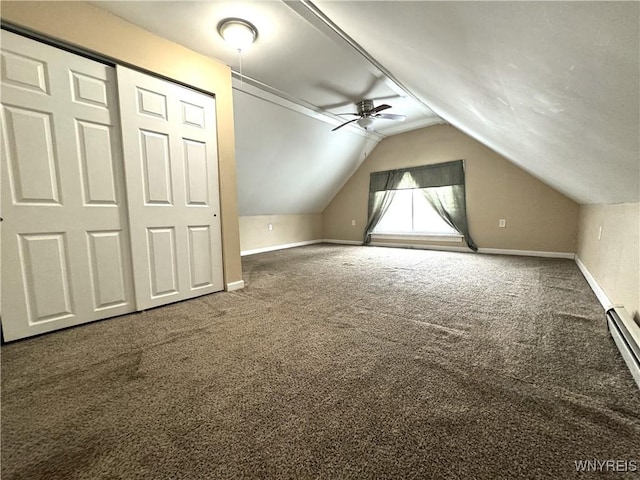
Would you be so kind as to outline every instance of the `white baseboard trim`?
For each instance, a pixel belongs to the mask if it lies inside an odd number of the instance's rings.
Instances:
[[[552,258],[559,258],[574,259],[575,255],[573,253],[534,251],[487,248],[479,248],[477,253],[486,254],[525,256]],[[376,241],[371,243],[372,246],[403,248],[423,249],[444,251],[472,253],[472,250],[467,247],[438,245],[420,244],[412,244]]]
[[[575,253],[555,252],[539,251],[517,250],[506,249],[486,248],[479,248],[478,251],[479,253],[490,254],[509,255],[522,256],[543,257],[548,258],[560,258],[569,259],[573,260],[575,257]]]
[[[290,248],[307,245],[321,243],[324,241],[321,238],[316,240],[312,240],[271,246],[254,249],[241,251],[241,256],[244,256],[273,251]]]
[[[524,256],[572,259],[577,258],[575,253],[538,251],[520,250],[489,248],[478,248],[478,253],[504,255]],[[324,243],[350,245],[363,245],[362,241],[336,239],[320,239],[279,245],[241,251],[241,256],[249,255],[313,244]],[[458,252],[473,252],[466,246],[418,244],[376,241],[369,244],[372,246],[423,249]]]
[[[615,306],[611,301],[597,282],[577,255],[575,257],[575,261],[579,269],[583,275],[596,296],[598,300],[606,311]]]
[[[347,240],[335,239],[323,239],[322,242],[325,243],[335,244],[354,245],[363,245],[362,241]]]
[[[243,280],[227,283],[226,287],[226,291],[230,292],[233,291],[242,289],[246,286]]]

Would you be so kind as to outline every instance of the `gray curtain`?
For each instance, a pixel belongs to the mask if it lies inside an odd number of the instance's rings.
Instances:
[[[368,245],[371,241],[371,233],[387,210],[393,199],[404,174],[397,171],[388,171],[384,172],[375,172],[371,174],[370,181],[370,188],[368,206],[368,219],[364,235],[364,243]]]
[[[371,233],[390,205],[394,190],[419,188],[423,190],[425,197],[443,219],[447,223],[461,233],[470,249],[477,252],[477,247],[471,238],[468,226],[466,210],[465,177],[463,159],[449,162],[410,168],[371,173],[369,199],[368,220],[363,241],[367,245],[371,240]],[[451,187],[443,190],[437,187]]]
[[[453,185],[455,186],[436,188],[428,188],[422,189],[423,195],[444,221],[463,235],[465,241],[471,250],[477,251],[477,247],[473,241],[470,235],[467,221],[465,191],[464,185]]]

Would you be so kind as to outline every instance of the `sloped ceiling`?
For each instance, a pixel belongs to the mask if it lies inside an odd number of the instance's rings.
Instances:
[[[639,116],[640,100],[639,2],[329,2],[320,0],[316,4],[367,51],[390,70],[412,91],[427,102],[440,116],[580,203],[640,202]]]
[[[257,215],[321,213],[377,143],[378,139],[355,133],[336,135],[328,124],[311,117],[302,112],[280,106],[239,90],[234,92],[234,111],[239,112],[251,112],[251,114],[236,113],[236,152],[238,171],[238,206],[240,215]]]
[[[253,22],[261,32],[257,42],[242,56],[247,83],[260,87],[304,107],[306,115],[236,85],[236,120],[239,203],[242,215],[320,212],[370,149],[365,142],[446,120],[579,203],[640,202],[640,67],[639,2],[470,2],[332,1],[318,0],[314,2],[95,2],[99,5],[155,33],[223,61],[239,70],[238,59],[215,34],[215,24],[226,16],[240,16]],[[364,137],[348,127],[332,134],[328,131],[340,121],[336,114],[354,110],[350,104],[364,95],[383,98],[395,108],[389,112],[411,114],[403,126],[380,125],[378,136]],[[319,10],[320,17],[308,14]]]
[[[288,4],[278,1],[243,2],[239,1],[190,2],[182,1],[92,2],[150,31],[200,53],[223,61],[234,69],[234,106],[239,214],[244,215],[321,213],[342,186],[386,133],[393,134],[443,122],[432,110],[406,93],[320,21],[311,22]],[[408,115],[405,122],[378,120],[375,133],[368,133],[355,126],[348,126],[332,133],[333,128],[355,117],[339,115],[356,111],[355,103],[366,98],[393,105],[387,112]],[[252,22],[259,31],[258,41],[240,57],[217,34],[216,25],[226,17],[240,17]]]

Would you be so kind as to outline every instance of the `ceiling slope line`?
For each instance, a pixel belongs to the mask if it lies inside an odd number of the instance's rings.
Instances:
[[[297,13],[320,31],[335,39],[347,44],[357,52],[361,56],[380,73],[385,76],[392,85],[396,91],[401,92],[412,99],[424,108],[434,113],[446,123],[449,123],[448,120],[435,110],[423,100],[417,96],[400,81],[385,67],[379,62],[317,7],[313,2],[306,0],[282,0],[286,5]]]
[[[524,165],[486,139],[457,119],[453,119],[448,115],[444,115],[438,110],[433,108],[417,96],[400,81],[393,74],[336,24],[314,4],[308,0],[282,0],[286,5],[300,15],[316,28],[331,37],[348,45],[352,48],[388,79],[391,84],[424,107],[430,110],[447,124],[461,131],[521,169],[575,201],[582,203],[572,196],[568,195],[565,191],[559,190],[557,186],[550,183],[540,175],[528,168]],[[390,137],[396,133],[392,131],[387,133]]]
[[[338,115],[325,111],[314,105],[301,99],[292,96],[258,80],[240,73],[232,69],[233,89],[237,90],[273,104],[307,116],[334,126],[344,122],[344,118]],[[358,127],[352,126],[346,126],[347,131],[379,142],[386,138],[387,136],[375,131],[366,131]]]

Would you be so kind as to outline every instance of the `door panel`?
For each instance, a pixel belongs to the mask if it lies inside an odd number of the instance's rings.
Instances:
[[[144,186],[145,198],[145,205],[172,205],[172,192],[173,188],[172,183],[171,162],[169,154],[169,138],[167,134],[140,130],[141,155],[142,166],[144,170],[144,174],[142,180]]]
[[[33,111],[21,108],[3,106],[5,122],[6,142],[8,150],[8,162],[10,163],[9,176],[10,187],[13,194],[13,201],[17,204],[38,203],[59,204],[59,189],[57,161],[53,146],[51,114]]]
[[[151,287],[151,298],[155,298],[178,294],[178,269],[175,236],[175,229],[170,227],[168,228],[147,228]]]
[[[83,196],[85,205],[117,205],[117,199],[113,167],[114,163],[113,154],[111,150],[111,126],[77,120],[76,125],[80,166],[82,172]]]
[[[68,318],[74,315],[74,311],[71,297],[71,283],[67,266],[69,259],[66,239],[63,233],[19,235],[20,260],[23,266],[23,284],[24,294],[27,300],[28,322],[33,323]]]
[[[49,90],[47,86],[47,63],[30,58],[19,53],[3,50],[1,54],[3,67],[2,74],[2,84],[9,85],[19,88],[30,90],[39,93],[50,94]]]
[[[125,154],[129,218],[132,226],[131,239],[137,305],[140,310],[204,294],[222,290],[223,284],[216,135],[215,122],[215,100],[211,97],[171,83],[125,68],[117,67],[120,100],[123,122],[123,146]]]
[[[94,308],[97,310],[125,305],[128,299],[125,277],[129,268],[124,264],[123,245],[127,245],[128,239],[122,239],[122,231],[103,231],[101,232],[87,232],[91,262],[91,279],[94,296]]]
[[[208,195],[209,191],[207,166],[206,143],[183,139],[184,149],[183,154],[186,176],[186,184],[187,204],[190,206],[209,206],[209,199]]]
[[[72,85],[72,100],[76,103],[80,103],[105,109],[109,108],[108,100],[107,85],[102,79],[83,74],[75,71],[71,71]]]
[[[205,127],[205,111],[202,106],[196,105],[183,101],[181,101],[182,113],[182,121],[184,125],[188,126],[192,126],[204,129]]]
[[[167,119],[167,99],[165,94],[147,90],[138,86],[136,87],[137,97],[138,114],[159,118],[166,121]]]
[[[212,286],[213,276],[211,267],[212,263],[210,246],[211,244],[210,226],[206,226],[193,226],[189,227],[189,255],[191,274],[191,281],[190,286],[191,290],[208,287]]]
[[[133,311],[134,300],[128,229],[126,211],[115,72],[113,68],[2,30],[1,104],[2,200],[2,290],[1,318],[5,340],[11,340]]]

